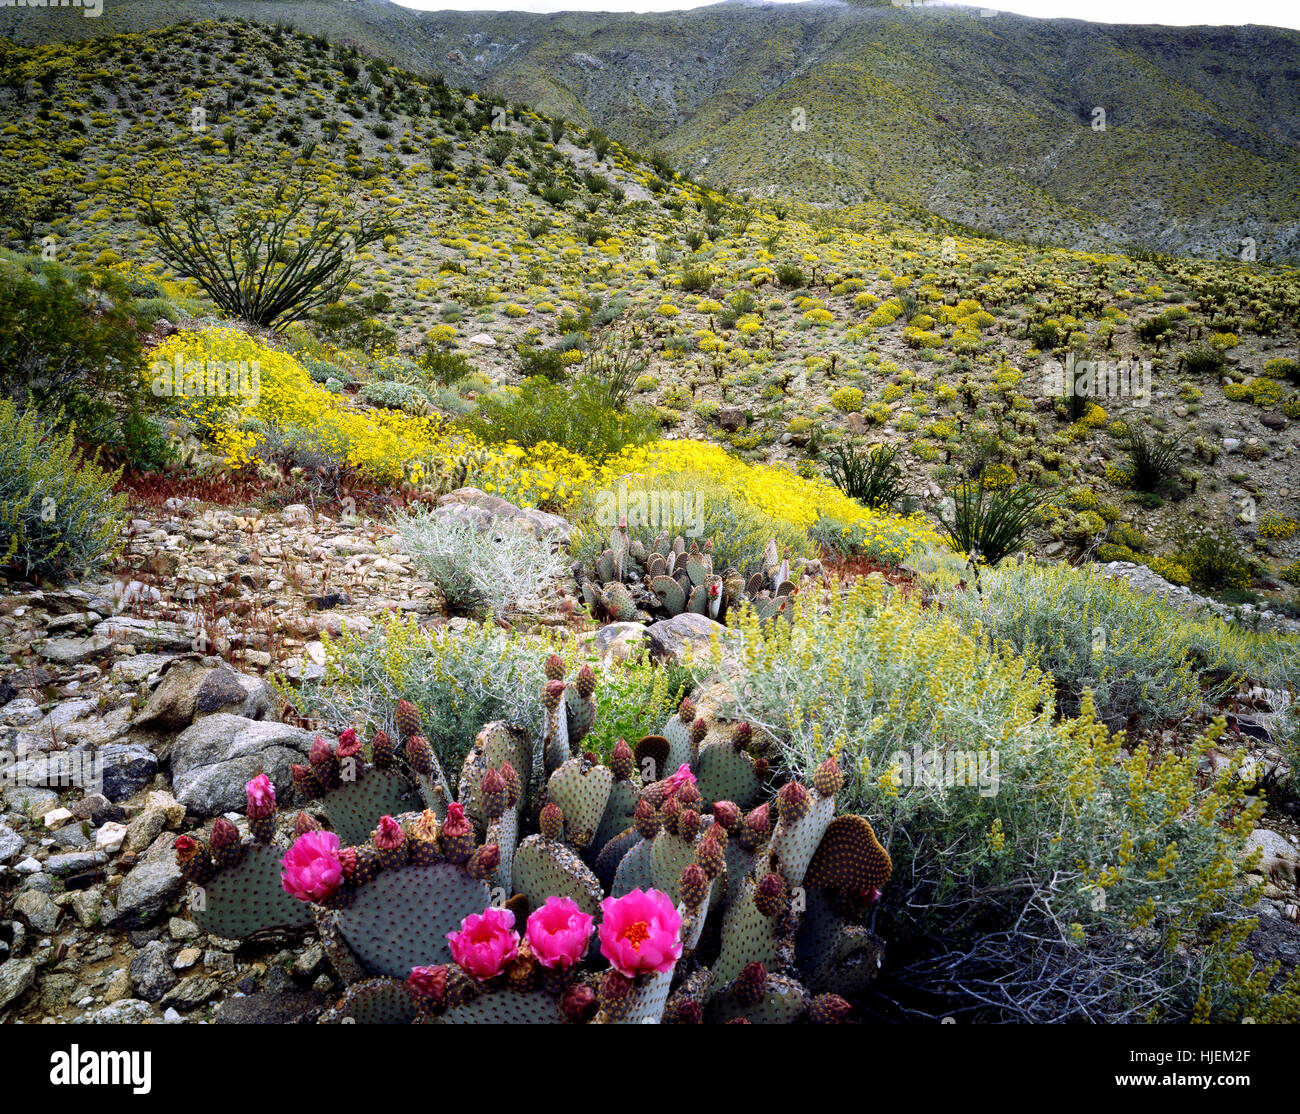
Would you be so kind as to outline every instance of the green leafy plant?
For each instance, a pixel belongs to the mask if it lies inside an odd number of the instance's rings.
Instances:
[[[46,430],[32,409],[20,413],[12,401],[0,398],[0,569],[29,580],[59,579],[99,567],[114,550],[126,504],[125,496],[112,494],[120,472],[108,473],[81,455],[71,432],[59,435]]]
[[[1037,522],[1041,510],[1050,499],[1050,494],[1028,486],[1017,484],[991,488],[981,479],[963,483],[950,493],[951,511],[939,511],[938,522],[957,548],[992,566],[1023,547],[1029,532]]]
[[[898,446],[880,444],[866,451],[850,444],[841,443],[828,450],[827,472],[830,478],[844,493],[871,509],[891,509],[909,493],[897,460],[899,453]]]

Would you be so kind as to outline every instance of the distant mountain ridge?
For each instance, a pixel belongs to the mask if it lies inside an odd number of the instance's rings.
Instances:
[[[641,15],[601,13],[419,12],[380,0],[116,0],[95,20],[76,9],[0,9],[0,33],[23,43],[145,29],[183,21],[239,16],[262,22],[281,22],[359,46],[404,65],[589,126],[594,123],[635,147],[664,149],[684,171],[708,182],[837,207],[880,195],[992,234],[1092,249],[1133,245],[1180,254],[1231,257],[1250,243],[1261,261],[1300,259],[1300,32],[1262,27],[1154,28],[1040,20],[954,8],[901,8],[831,3],[768,5],[735,2],[680,12]]]

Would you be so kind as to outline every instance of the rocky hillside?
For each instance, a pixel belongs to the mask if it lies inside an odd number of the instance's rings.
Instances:
[[[0,11],[0,31],[23,43],[90,36],[235,14],[299,27],[362,46],[407,66],[585,125],[597,124],[633,147],[665,149],[681,169],[715,185],[835,206],[876,198],[907,204],[1000,236],[1094,250],[1134,244],[1177,254],[1237,258],[1248,238],[1258,259],[1293,260],[1300,251],[1300,32],[1265,28],[1144,28],[980,15],[979,9],[734,3],[659,15],[416,12],[378,0],[346,4],[253,0],[159,4],[127,0],[93,20],[67,9]]]

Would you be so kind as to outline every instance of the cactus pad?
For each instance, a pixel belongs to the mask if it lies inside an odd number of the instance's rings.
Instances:
[[[349,987],[340,1001],[331,1012],[331,1018],[341,1023],[372,1024],[409,1024],[416,1018],[416,1007],[404,981],[396,978],[376,977],[362,980]]]
[[[748,808],[757,799],[762,787],[762,780],[748,754],[738,749],[731,740],[715,739],[701,745],[694,767],[700,794],[705,801],[730,800],[742,808]]]
[[[310,906],[285,892],[280,883],[284,850],[271,845],[248,844],[239,862],[219,870],[201,886],[201,900],[191,901],[194,922],[202,931],[228,939],[245,939],[262,931],[309,928],[313,920]]]
[[[560,807],[564,815],[566,838],[577,847],[582,848],[592,843],[605,810],[614,779],[612,771],[606,766],[593,764],[582,758],[573,758],[566,762],[551,775],[548,784],[547,800]]]
[[[804,886],[835,888],[861,892],[884,887],[892,874],[892,865],[889,854],[880,844],[869,821],[860,815],[849,814],[835,817],[826,828],[805,872]]]
[[[494,989],[477,996],[463,1004],[447,1008],[442,1014],[431,1021],[435,1024],[562,1024],[565,1020],[557,998],[541,990],[524,992],[506,989]]]
[[[516,850],[514,861],[514,889],[527,898],[531,908],[540,908],[549,896],[569,897],[586,913],[593,915],[598,913],[603,895],[599,881],[573,850],[563,843],[534,834],[522,842]]]
[[[487,884],[473,879],[460,867],[447,862],[382,871],[357,891],[351,905],[341,912],[337,921],[340,935],[366,971],[404,979],[413,967],[452,961],[446,934],[459,929],[464,917],[482,912],[492,898]]]
[[[343,846],[359,845],[368,839],[378,817],[386,815],[396,816],[420,808],[418,793],[411,783],[395,771],[367,767],[357,769],[355,780],[343,782],[323,795],[322,804],[328,816],[331,828],[338,836]]]

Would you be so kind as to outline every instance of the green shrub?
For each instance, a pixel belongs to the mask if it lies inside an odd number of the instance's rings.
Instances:
[[[65,269],[57,264],[34,260],[0,261],[0,397],[12,399],[18,407],[37,409],[46,425],[62,430],[75,426],[81,442],[108,447],[132,459],[135,446],[125,435],[130,429],[144,429],[137,421],[128,427],[123,416],[142,413],[152,406],[138,332],[137,310],[121,278],[110,272]]]
[[[1128,482],[1134,490],[1144,493],[1154,493],[1169,486],[1177,472],[1181,438],[1159,435],[1149,438],[1138,428],[1129,428],[1126,449],[1129,455]]]
[[[1095,721],[1088,698],[1078,719],[1055,723],[1040,710],[1053,702],[1052,680],[1019,655],[965,629],[954,617],[862,584],[823,608],[796,595],[793,622],[763,629],[751,618],[735,624],[739,669],[718,670],[724,715],[751,723],[757,748],[769,744],[791,774],[807,781],[825,757],[835,754],[846,777],[838,806],[867,815],[893,859],[893,875],[874,914],[873,928],[890,942],[891,961],[881,993],[942,1015],[1005,1021],[1229,1019],[1261,1007],[1273,1021],[1296,1014],[1295,986],[1269,1000],[1267,971],[1253,971],[1249,960],[1228,976],[1249,927],[1239,852],[1262,806],[1248,797],[1234,770],[1204,781],[1197,768],[1223,729],[1222,720],[1183,753],[1153,754]]]
[[[454,779],[478,731],[488,721],[500,719],[521,725],[537,737],[541,727],[541,708],[537,696],[546,678],[543,668],[548,646],[491,624],[472,623],[459,633],[446,627],[422,630],[413,616],[399,618],[380,614],[374,630],[362,636],[345,630],[339,638],[327,640],[325,671],[321,680],[305,682],[294,699],[301,709],[324,716],[330,723],[351,723],[368,734],[380,728],[397,737],[394,711],[399,700],[408,699],[420,710],[424,731],[444,769]]]
[[[474,371],[467,357],[462,353],[449,351],[439,348],[428,348],[420,358],[420,366],[432,381],[440,386],[448,386],[463,379]]]
[[[44,428],[33,410],[19,413],[12,401],[0,398],[0,569],[28,580],[57,580],[101,566],[114,549],[127,500],[112,490],[121,472],[108,474],[93,461],[82,459],[71,433],[55,434]]]
[[[429,402],[426,392],[416,386],[400,382],[378,381],[364,384],[360,392],[360,397],[375,406],[402,410],[417,415],[425,413],[429,407]]]
[[[1158,723],[1184,721],[1198,709],[1202,696],[1190,657],[1194,625],[1172,607],[1136,591],[1123,582],[1065,565],[1013,566],[983,574],[979,592],[955,591],[946,605],[954,616],[984,628],[1000,641],[1033,658],[1056,679],[1056,706],[1062,715],[1078,715],[1084,689],[1092,690],[1099,719],[1116,729],[1128,725],[1145,728]]]
[[[850,497],[872,509],[891,509],[909,493],[897,460],[898,446],[881,444],[868,451],[844,443],[829,449],[827,470],[831,480]]]
[[[1036,524],[1042,508],[1050,498],[1047,493],[1024,485],[1015,484],[990,488],[982,480],[965,482],[949,494],[953,506],[950,513],[938,512],[939,523],[957,548],[992,566],[1024,546],[1030,529]]]
[[[657,434],[658,422],[653,410],[639,405],[620,410],[611,406],[606,383],[584,375],[559,385],[539,376],[527,379],[517,388],[503,390],[480,399],[477,410],[460,421],[463,427],[486,442],[501,443],[512,441],[526,449],[545,440],[598,462],[628,447],[648,443]]]
[[[1224,527],[1201,524],[1185,523],[1175,531],[1174,559],[1187,570],[1193,585],[1202,590],[1220,590],[1244,588],[1249,584],[1253,569],[1252,563],[1231,531]]]
[[[541,608],[540,596],[566,571],[552,539],[539,539],[530,531],[480,529],[477,524],[434,512],[420,510],[397,517],[395,524],[399,537],[421,570],[442,593],[452,611],[482,620],[530,606]]]
[[[803,271],[796,265],[789,263],[781,263],[776,266],[774,273],[780,285],[790,288],[801,288],[805,285],[806,277]]]

